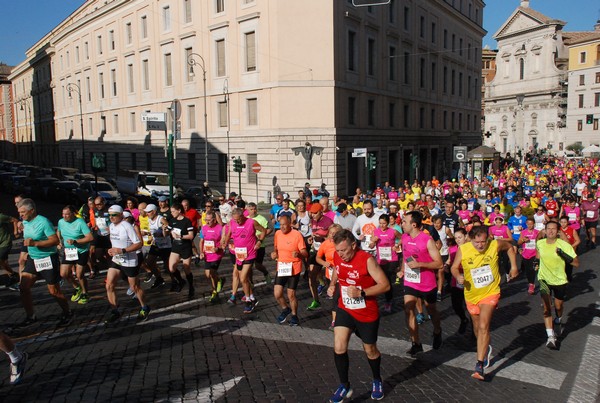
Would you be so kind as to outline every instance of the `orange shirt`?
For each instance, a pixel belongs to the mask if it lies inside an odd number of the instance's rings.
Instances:
[[[326,239],[321,245],[317,253],[317,257],[323,259],[324,256],[326,262],[330,263],[330,264],[333,269],[334,261],[334,256],[336,252],[334,242],[330,239]],[[325,272],[327,279],[331,279],[331,270],[326,270]]]
[[[278,268],[280,263],[292,263],[292,275],[300,274],[302,270],[302,261],[300,256],[296,257],[292,257],[294,252],[299,252],[303,249],[306,249],[306,245],[304,239],[299,231],[292,229],[289,233],[285,234],[281,230],[276,232],[274,238],[274,248],[278,256]]]

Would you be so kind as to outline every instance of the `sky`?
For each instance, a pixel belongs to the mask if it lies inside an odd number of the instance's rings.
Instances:
[[[25,59],[25,52],[29,48],[78,8],[85,0],[0,0],[0,7],[3,17],[0,27],[0,62],[10,65],[17,65]],[[600,17],[600,1],[596,0],[530,0],[530,7],[550,17],[568,22],[564,30],[571,31],[593,30],[593,26]],[[488,35],[484,38],[483,44],[495,49],[497,44],[491,37],[507,19],[516,7],[520,4],[520,0],[485,0],[486,4],[484,11],[484,28],[488,31]]]

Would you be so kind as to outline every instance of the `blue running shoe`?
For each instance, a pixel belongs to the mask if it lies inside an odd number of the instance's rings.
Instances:
[[[372,388],[371,399],[375,400],[379,400],[383,399],[384,395],[382,381],[380,380],[374,380],[372,384]]]
[[[341,384],[334,393],[334,394],[329,400],[330,403],[339,403],[343,402],[344,399],[349,398],[352,396],[353,391],[351,387],[346,388],[346,386],[342,384]]]

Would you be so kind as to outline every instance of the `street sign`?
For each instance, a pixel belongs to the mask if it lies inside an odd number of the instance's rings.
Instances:
[[[162,121],[146,121],[146,130],[149,131],[165,131],[167,130],[166,126],[166,122]]]
[[[261,170],[262,167],[261,166],[259,163],[254,163],[252,166],[252,172],[256,174],[258,174]]]
[[[179,100],[175,99],[176,100],[173,100],[170,106],[171,117],[175,120],[179,120],[181,116],[181,104]]]
[[[357,158],[362,158],[366,157],[367,153],[367,148],[355,148],[352,154],[352,157]]]
[[[151,122],[166,122],[166,113],[159,113],[145,112],[147,113],[142,113],[141,117],[142,121]]]
[[[453,162],[467,162],[467,147],[465,146],[454,146],[453,149]]]

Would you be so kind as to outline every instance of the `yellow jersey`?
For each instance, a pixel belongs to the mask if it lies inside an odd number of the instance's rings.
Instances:
[[[470,241],[460,246],[462,257],[461,261],[464,274],[464,290],[465,300],[472,304],[476,304],[483,299],[494,294],[500,294],[500,285],[501,277],[499,271],[498,241],[492,240],[484,252],[479,252]]]

